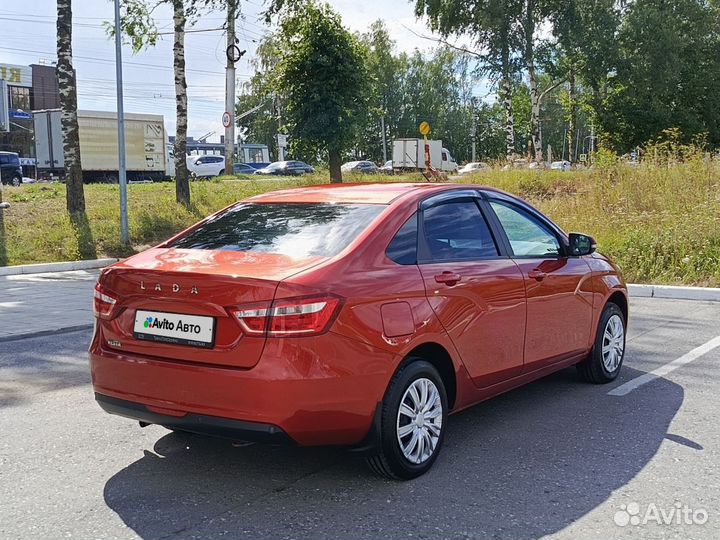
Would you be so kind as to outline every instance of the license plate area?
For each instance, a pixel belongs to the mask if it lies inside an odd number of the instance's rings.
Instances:
[[[214,347],[215,335],[215,321],[214,317],[192,315],[144,310],[137,310],[135,314],[133,336],[139,340],[182,345],[209,349]]]

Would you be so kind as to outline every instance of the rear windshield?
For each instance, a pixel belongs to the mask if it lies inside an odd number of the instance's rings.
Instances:
[[[336,255],[358,236],[383,209],[385,205],[359,204],[255,204],[241,203],[205,222],[199,227],[171,243],[166,247],[213,250],[274,253],[296,257],[317,256],[327,257]]]

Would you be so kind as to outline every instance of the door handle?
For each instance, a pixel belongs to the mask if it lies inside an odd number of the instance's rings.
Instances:
[[[452,286],[456,284],[462,278],[459,274],[446,271],[439,274],[434,276],[434,278],[437,283],[443,283]]]
[[[528,277],[540,281],[546,277],[547,275],[546,273],[538,269],[533,269],[528,273]]]

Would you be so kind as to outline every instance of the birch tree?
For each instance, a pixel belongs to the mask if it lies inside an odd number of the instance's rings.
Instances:
[[[513,104],[513,78],[518,72],[517,56],[516,52],[520,38],[518,20],[521,5],[519,0],[474,0],[463,2],[452,0],[416,0],[416,16],[428,15],[431,29],[446,38],[452,35],[464,35],[473,40],[476,51],[466,51],[478,59],[484,72],[490,75],[498,84],[498,93],[505,112],[505,147],[507,160],[512,160],[516,155],[515,126],[515,118]]]
[[[57,0],[57,73],[60,98],[64,161],[65,166],[66,200],[67,209],[72,217],[85,212],[85,202],[81,163],[78,120],[77,115],[77,93],[76,78],[72,58],[72,0]]]
[[[187,152],[187,135],[188,113],[187,87],[185,65],[185,29],[187,21],[184,0],[172,0],[174,34],[173,57],[174,80],[176,104],[176,129],[174,153],[175,159],[175,173],[176,201],[186,207],[190,207],[190,194],[189,177],[186,158]]]
[[[538,64],[538,49],[545,45],[542,38],[538,37],[538,28],[544,23],[550,22],[548,4],[538,0],[525,0],[519,22],[522,29],[522,52],[523,60],[527,73],[530,92],[531,107],[530,124],[531,158],[539,164],[544,164],[542,136],[540,120],[541,106],[544,98],[564,82],[567,78],[566,74],[560,75],[557,80],[551,82],[544,88],[540,88],[540,70]],[[556,66],[546,66],[546,71],[557,72]]]
[[[192,24],[201,10],[221,7],[225,3],[220,0],[124,0],[121,6],[121,31],[136,53],[146,48],[155,46],[159,36],[155,22],[152,16],[155,9],[162,4],[170,5],[173,12],[173,64],[176,110],[176,130],[174,151],[175,161],[176,202],[190,207],[190,196],[189,175],[186,162],[187,146],[188,107],[185,53],[185,39],[186,27]],[[109,34],[113,33],[113,25],[105,23]]]

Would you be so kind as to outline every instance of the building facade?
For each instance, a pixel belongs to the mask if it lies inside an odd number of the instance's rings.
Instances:
[[[30,158],[34,156],[33,124],[31,111],[40,109],[59,108],[60,100],[55,66],[49,65],[34,64],[29,66],[0,63],[0,80],[6,81],[9,97],[10,123],[10,132],[0,133],[0,150],[16,152],[22,157]]]

